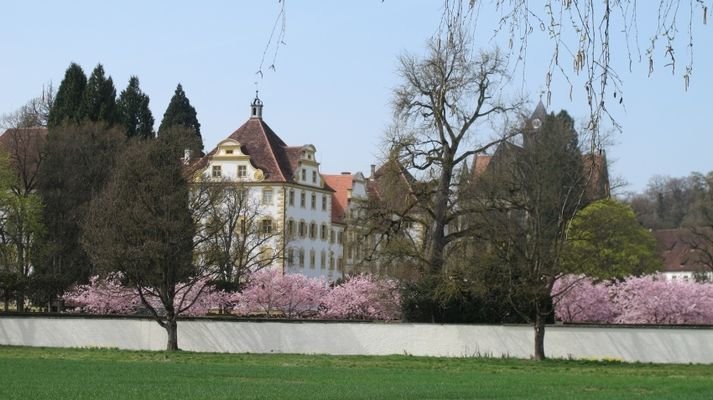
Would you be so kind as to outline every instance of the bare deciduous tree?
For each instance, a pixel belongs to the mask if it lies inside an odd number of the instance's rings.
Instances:
[[[471,155],[483,152],[500,142],[502,138],[486,141],[482,134],[475,145],[471,146],[477,129],[482,128],[483,122],[517,109],[519,104],[505,104],[501,99],[502,82],[506,72],[503,59],[498,51],[474,53],[461,15],[455,15],[449,23],[450,28],[443,37],[434,38],[429,42],[427,55],[423,58],[406,55],[400,58],[400,72],[404,82],[394,91],[394,108],[402,128],[393,131],[391,138],[392,150],[406,169],[411,170],[427,182],[428,191],[427,196],[415,196],[421,207],[428,215],[430,220],[425,249],[425,258],[432,273],[441,271],[444,261],[444,250],[448,244],[463,236],[464,232],[457,230],[447,230],[447,226],[453,226],[460,213],[455,202],[455,173]]]

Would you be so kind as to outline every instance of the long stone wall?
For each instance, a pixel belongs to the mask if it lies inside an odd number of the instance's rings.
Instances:
[[[179,321],[179,345],[183,350],[204,352],[333,354],[334,355],[376,355],[405,354],[423,356],[466,357],[478,356],[530,358],[533,346],[533,330],[530,326],[451,325],[392,323],[265,322],[196,319]],[[555,325],[547,328],[545,346],[548,357],[587,359],[604,359],[661,363],[713,363],[713,328],[588,327]],[[99,347],[142,350],[162,350],[166,339],[165,331],[151,319],[129,318],[73,318],[0,316],[0,345],[42,346],[51,347]]]

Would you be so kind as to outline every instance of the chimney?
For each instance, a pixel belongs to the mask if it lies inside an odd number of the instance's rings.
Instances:
[[[184,149],[184,154],[183,161],[186,165],[187,164],[190,162],[192,153],[190,149],[189,148],[185,148],[187,149]]]
[[[351,173],[349,172],[341,172],[341,175],[351,175]]]
[[[371,174],[370,178],[374,179],[376,169],[376,165],[375,164],[371,164],[370,166],[371,170]]]

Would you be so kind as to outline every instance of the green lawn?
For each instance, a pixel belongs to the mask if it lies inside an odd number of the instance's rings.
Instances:
[[[403,356],[373,357],[175,353],[103,350],[25,348],[0,346],[0,399],[211,399],[476,399],[713,399],[713,366],[691,365],[659,365],[564,361],[533,362],[524,360],[427,358]]]

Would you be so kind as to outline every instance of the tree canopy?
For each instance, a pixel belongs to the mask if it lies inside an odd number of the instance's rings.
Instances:
[[[622,278],[633,274],[637,275],[658,270],[661,265],[660,259],[656,252],[656,242],[652,234],[637,222],[633,210],[627,205],[612,199],[604,199],[592,203],[578,213],[569,226],[567,241],[563,257],[563,263],[565,270],[593,277],[611,278],[616,277]]]
[[[184,91],[181,84],[178,84],[174,94],[169,103],[159,127],[159,136],[171,128],[180,127],[186,128],[191,130],[198,140],[193,145],[190,149],[196,156],[202,153],[203,149],[203,144],[200,129],[200,124],[197,118],[197,114],[195,109],[191,104]]]
[[[116,101],[116,91],[111,77],[106,77],[102,64],[97,64],[87,82],[80,108],[80,114],[82,118],[86,118],[93,122],[102,121],[110,125],[118,122],[118,117]]]
[[[137,137],[147,139],[155,137],[153,127],[154,123],[154,119],[149,107],[149,96],[142,92],[139,86],[139,79],[135,76],[131,76],[127,88],[122,91],[117,102],[118,113],[120,122],[126,131],[128,138]]]
[[[82,67],[75,63],[71,63],[65,73],[65,75],[58,89],[56,97],[48,116],[48,126],[52,128],[67,122],[79,123],[83,117],[81,107],[84,100],[84,94],[87,83],[87,79]]]

